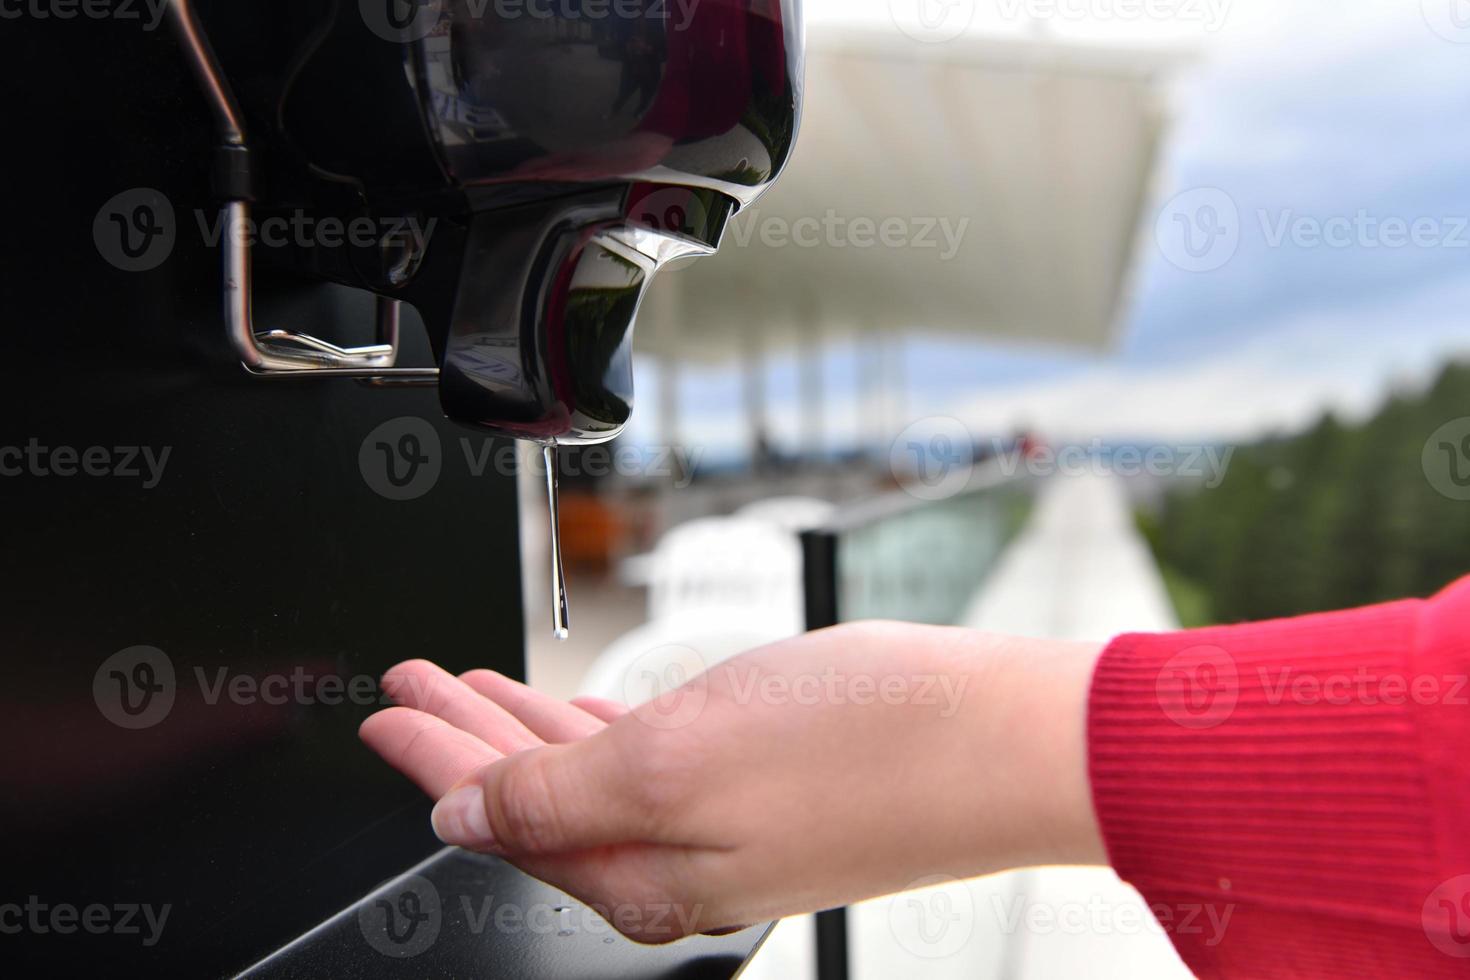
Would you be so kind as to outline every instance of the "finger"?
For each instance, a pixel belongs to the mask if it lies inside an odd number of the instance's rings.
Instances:
[[[409,708],[396,707],[386,709],[368,718],[359,729],[360,738],[394,768],[415,782],[426,794],[437,800],[472,774],[504,756],[480,740],[441,719]]]
[[[612,724],[628,713],[630,709],[626,706],[617,702],[597,697],[578,697],[572,699],[570,703],[580,708],[589,714],[608,724]]]
[[[543,741],[505,708],[483,697],[461,680],[434,664],[420,659],[395,666],[383,677],[382,688],[398,704],[431,714],[468,733],[505,755],[542,745]]]
[[[551,745],[510,756],[483,769],[441,800],[434,812],[434,828],[445,843],[510,855],[550,855],[654,838],[658,814],[647,804],[644,782],[619,755],[616,745],[606,732],[571,744]]]
[[[607,726],[603,720],[574,705],[551,697],[493,671],[475,670],[460,676],[463,682],[484,697],[498,704],[517,718],[532,732],[547,742],[562,743],[577,741],[597,733]]]

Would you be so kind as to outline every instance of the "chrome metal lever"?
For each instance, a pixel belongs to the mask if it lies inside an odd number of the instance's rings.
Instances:
[[[399,368],[401,301],[377,296],[377,344],[347,349],[310,335],[280,330],[257,332],[253,322],[251,251],[244,232],[249,226],[249,203],[235,200],[226,205],[224,244],[224,303],[227,334],[238,357],[249,372],[260,377],[346,377],[376,382],[437,384],[439,373],[437,368]]]
[[[401,302],[377,296],[377,343],[367,347],[344,348],[312,336],[282,330],[256,331],[252,309],[253,281],[250,244],[246,236],[250,214],[250,203],[239,198],[227,201],[223,241],[224,314],[229,341],[246,370],[259,377],[323,377],[354,378],[376,383],[436,385],[440,372],[435,368],[399,368]],[[215,118],[218,137],[225,148],[245,149],[247,142],[240,111],[189,0],[169,0],[172,23]]]

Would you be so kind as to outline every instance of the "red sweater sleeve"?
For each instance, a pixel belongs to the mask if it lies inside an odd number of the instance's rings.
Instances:
[[[1470,578],[1435,598],[1267,623],[1118,638],[1106,649],[1093,678],[1088,721],[1090,766],[1095,806],[1114,869],[1142,893],[1189,967],[1200,977],[1470,977]]]

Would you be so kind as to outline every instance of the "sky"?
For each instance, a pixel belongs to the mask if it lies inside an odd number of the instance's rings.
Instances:
[[[970,32],[984,36],[1045,34],[1071,43],[1149,45],[1190,51],[1189,67],[1168,86],[1171,122],[1152,199],[1141,214],[1132,290],[1114,348],[1102,354],[924,339],[921,323],[902,353],[907,391],[889,408],[897,424],[926,415],[953,415],[982,436],[1029,425],[1056,439],[1240,441],[1307,426],[1327,408],[1351,418],[1370,414],[1390,388],[1422,385],[1449,356],[1470,356],[1470,4],[1464,0],[922,0],[960,18],[974,8]],[[683,376],[683,436],[717,454],[738,452],[745,440],[738,376],[727,369]],[[864,438],[859,381],[851,346],[834,346],[825,357],[828,447],[849,446]],[[806,0],[809,34],[856,22],[877,30],[914,30],[914,0]],[[800,436],[796,365],[778,357],[769,366],[767,387],[774,439],[793,446]],[[1189,243],[1215,242],[1196,259],[1179,236],[1206,234],[1205,222],[1233,234]],[[654,411],[644,411],[633,436],[654,442]],[[650,392],[657,368],[648,364],[641,380]]]

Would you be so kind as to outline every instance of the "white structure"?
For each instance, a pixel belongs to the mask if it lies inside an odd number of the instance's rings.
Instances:
[[[734,218],[718,254],[657,278],[640,312],[637,346],[659,358],[664,371],[661,442],[677,445],[678,409],[671,378],[681,361],[746,363],[751,372],[745,404],[752,432],[764,429],[765,399],[756,373],[766,349],[794,346],[815,356],[822,344],[851,338],[880,351],[885,339],[923,333],[1047,342],[1098,349],[1113,341],[1130,279],[1141,211],[1151,188],[1165,118],[1161,81],[1179,60],[1156,47],[1145,50],[1031,39],[958,39],[942,44],[918,44],[891,27],[859,30],[826,25],[809,30],[806,99],[796,151],[783,176],[762,199]],[[819,372],[808,371],[802,381],[808,434],[822,431]]]
[[[665,535],[645,564],[649,578],[648,621],[616,640],[598,659],[581,683],[581,693],[616,700],[635,700],[639,675],[667,676],[670,669],[685,669],[692,664],[704,669],[741,652],[801,633],[805,629],[800,545],[794,532],[779,522],[737,516],[698,519],[675,528]]]
[[[657,279],[640,314],[639,342],[646,350],[693,359],[739,359],[752,329],[774,344],[799,342],[810,327],[829,337],[864,331],[925,331],[1103,347],[1113,338],[1129,277],[1139,220],[1152,178],[1164,121],[1160,80],[1176,59],[1145,51],[1034,40],[958,40],[942,45],[917,45],[893,30],[828,30],[810,32],[805,106],[794,157],[773,189],[733,220],[718,255]]]

